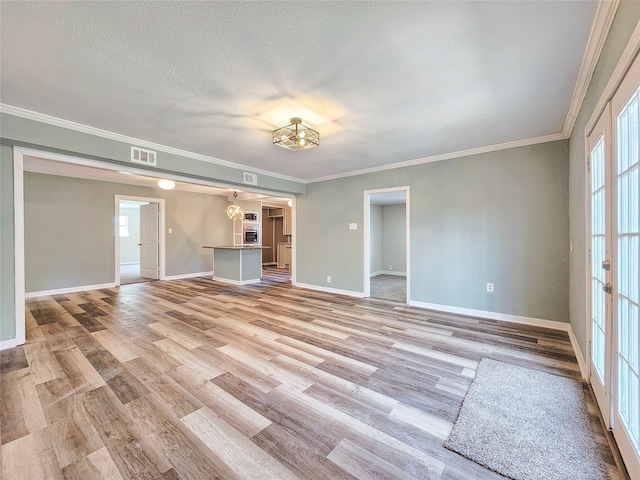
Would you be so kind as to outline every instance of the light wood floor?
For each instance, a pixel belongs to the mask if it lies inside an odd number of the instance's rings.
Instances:
[[[288,276],[273,273],[260,285],[233,288],[204,278],[130,285],[109,289],[33,299],[28,302],[26,345],[2,352],[2,456],[2,479],[238,479],[343,479],[362,478],[425,479],[503,479],[443,447],[480,359],[485,356],[578,379],[579,371],[566,333],[499,322],[439,314],[389,301],[351,298],[290,287]],[[620,478],[591,400],[592,423],[604,458],[614,478]]]

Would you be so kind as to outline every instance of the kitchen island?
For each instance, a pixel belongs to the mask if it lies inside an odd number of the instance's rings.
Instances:
[[[213,249],[213,280],[238,285],[244,285],[256,283],[260,283],[262,275],[262,249],[272,247],[255,246],[251,245],[243,246],[210,246],[204,245],[203,248]]]

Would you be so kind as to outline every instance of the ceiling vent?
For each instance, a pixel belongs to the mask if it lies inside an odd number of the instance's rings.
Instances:
[[[246,172],[244,172],[244,183],[247,184],[253,185],[257,185],[257,181],[258,179],[257,174]]]
[[[131,146],[131,162],[147,165],[156,166],[156,155],[157,155],[155,151],[147,150]]]

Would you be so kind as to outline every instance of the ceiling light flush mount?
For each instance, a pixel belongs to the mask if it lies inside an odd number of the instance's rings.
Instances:
[[[277,129],[273,131],[273,144],[277,145],[290,150],[296,151],[315,147],[319,145],[319,132],[316,131],[303,124],[301,118],[297,117],[290,118],[291,124]]]
[[[175,182],[171,180],[165,179],[160,179],[158,182],[158,186],[162,189],[167,190],[171,190],[175,188]]]
[[[241,206],[236,204],[237,192],[233,193],[234,199],[233,204],[228,206],[226,210],[227,216],[228,214],[229,219],[234,220],[240,220],[244,218],[244,212]]]

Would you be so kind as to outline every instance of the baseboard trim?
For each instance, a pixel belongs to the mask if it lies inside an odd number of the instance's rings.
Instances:
[[[384,271],[379,271],[371,273],[369,277],[372,277],[380,275],[387,275],[402,276],[406,277],[406,272],[390,271],[386,271],[382,270]]]
[[[1,341],[0,342],[0,351],[13,348],[19,345],[17,339],[13,338],[14,339],[9,339]]]
[[[176,280],[193,278],[198,277],[207,276],[212,277],[213,275],[213,271],[209,271],[205,272],[202,272],[185,274],[173,275],[169,275],[165,276],[165,280]]]
[[[212,278],[215,282],[216,281],[223,283],[226,283],[234,285],[241,286],[261,283],[260,279],[247,280],[243,281],[235,280],[213,276]]]
[[[511,322],[565,331],[569,331],[570,325],[569,323],[562,322],[523,316],[514,315],[459,307],[415,301],[410,301],[409,305],[412,306],[449,313],[478,317],[487,319]]]
[[[314,290],[322,292],[342,295],[360,298],[364,298],[363,292],[352,291],[333,288],[319,286],[310,284],[300,283],[296,282],[294,286],[307,289]]]
[[[108,288],[112,288],[116,287],[115,282],[100,284],[90,285],[62,288],[49,290],[30,292],[25,292],[25,298],[32,298],[42,296],[61,295],[59,294],[73,293],[92,290],[96,290]]]
[[[585,381],[588,381],[588,371],[586,363],[578,342],[576,337],[570,324],[569,326],[568,333],[580,370],[582,377]]]

